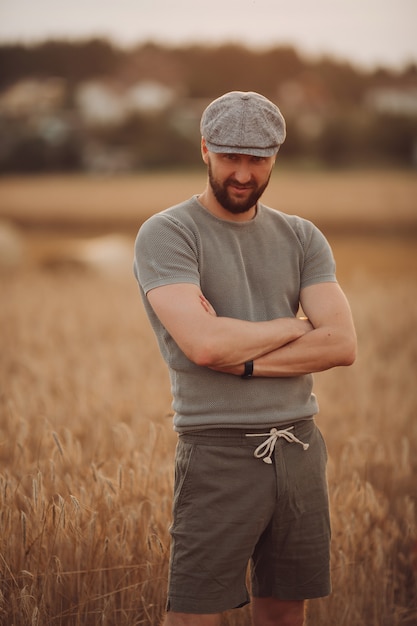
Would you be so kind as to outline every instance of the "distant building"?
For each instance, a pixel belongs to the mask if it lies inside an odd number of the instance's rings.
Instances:
[[[67,92],[66,80],[58,78],[50,78],[43,80],[28,79],[20,81],[12,85],[0,94],[0,114],[9,117],[26,117],[30,115],[35,115],[51,113],[59,111],[64,105]]]
[[[76,105],[83,120],[86,124],[108,125],[116,125],[123,121],[127,116],[133,113],[155,113],[165,110],[174,100],[174,92],[169,88],[154,81],[144,81],[125,88],[113,84],[96,81],[89,81],[80,85],[76,92]]]
[[[401,88],[397,87],[375,88],[366,94],[365,102],[367,106],[376,112],[407,116],[417,116],[417,87],[412,86]]]
[[[163,111],[173,103],[174,99],[174,92],[168,87],[153,81],[144,81],[131,87],[126,94],[127,106],[130,112],[151,113]]]
[[[82,84],[77,88],[75,98],[76,106],[83,121],[88,125],[108,125],[116,125],[125,119],[126,113],[125,94],[119,92],[114,88],[102,82],[96,81],[89,81]]]

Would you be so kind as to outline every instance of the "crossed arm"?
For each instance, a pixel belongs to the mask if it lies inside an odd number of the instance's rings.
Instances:
[[[307,318],[279,318],[269,321],[253,322],[218,316],[196,285],[181,283],[154,288],[148,294],[149,301],[159,319],[187,357],[196,364],[227,373],[242,375],[245,361],[254,360],[254,376],[281,377],[296,376],[328,369],[341,365],[350,365],[354,361],[356,353],[356,338],[351,313],[345,296],[337,283],[323,283],[310,286],[301,291],[300,303]]]

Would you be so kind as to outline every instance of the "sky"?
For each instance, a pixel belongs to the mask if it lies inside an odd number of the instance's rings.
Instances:
[[[185,0],[0,0],[0,43],[18,42],[35,43],[49,38],[82,39],[98,36],[108,38],[119,45],[130,46],[150,40],[169,45],[196,43],[220,43],[233,41],[253,48],[291,45],[303,55],[317,57],[328,55],[368,68],[383,66],[395,69],[411,62],[417,63],[417,0]]]

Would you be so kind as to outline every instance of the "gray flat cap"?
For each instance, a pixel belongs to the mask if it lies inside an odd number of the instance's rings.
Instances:
[[[232,91],[214,100],[204,111],[201,120],[200,129],[209,151],[219,153],[229,153],[246,154],[263,157],[268,157],[277,153],[286,136],[286,130],[285,121],[278,107],[265,97],[255,92]]]

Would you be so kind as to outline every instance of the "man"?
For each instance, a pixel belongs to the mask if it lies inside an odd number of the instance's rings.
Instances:
[[[140,228],[135,247],[135,272],[146,309],[171,375],[175,429],[179,435],[176,458],[169,589],[164,626],[219,626],[222,612],[250,602],[245,583],[248,560],[251,564],[252,613],[254,626],[301,626],[304,621],[304,601],[330,593],[329,566],[330,533],[326,473],[326,448],[313,417],[318,408],[312,389],[312,373],[354,362],[356,347],[355,333],[348,303],[335,278],[334,260],[326,239],[311,222],[265,207],[259,200],[268,183],[278,150],[285,137],[285,121],[276,105],[255,92],[230,92],[210,103],[201,119],[202,157],[208,168],[208,183],[203,193],[152,217]],[[300,306],[305,317],[296,317]]]

